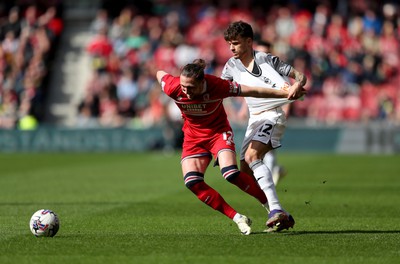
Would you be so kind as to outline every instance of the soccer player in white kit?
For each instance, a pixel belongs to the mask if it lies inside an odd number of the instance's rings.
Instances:
[[[292,227],[295,222],[292,216],[282,208],[278,198],[272,176],[272,172],[263,161],[265,154],[281,146],[280,140],[284,133],[286,122],[285,112],[282,110],[282,106],[294,101],[284,98],[258,98],[246,97],[245,99],[248,106],[250,116],[244,139],[242,145],[240,156],[240,170],[254,176],[261,188],[267,195],[269,216],[266,223],[267,227],[267,231],[278,231]],[[292,86],[297,86],[303,88],[307,80],[304,74],[300,73],[290,65],[283,62],[279,58],[268,53],[260,52],[253,50],[253,32],[252,27],[247,23],[242,21],[238,21],[230,24],[224,33],[224,37],[228,44],[233,56],[227,62],[224,67],[221,78],[234,81],[241,84],[251,86],[260,86],[268,88],[281,89],[285,90]],[[291,85],[289,77],[296,81]]]
[[[286,174],[287,173],[284,167],[279,164],[277,160],[276,152],[275,150],[271,150],[266,153],[264,157],[263,161],[268,167],[271,170],[275,187]],[[258,52],[270,53],[271,47],[270,43],[263,41],[259,40],[261,41],[257,41],[257,43],[255,46],[255,50],[260,51]],[[290,108],[291,104],[287,104],[283,106],[282,107],[286,115],[286,117],[288,117],[290,110]]]

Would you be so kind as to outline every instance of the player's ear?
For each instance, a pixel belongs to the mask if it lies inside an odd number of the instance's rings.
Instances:
[[[253,43],[253,39],[249,37],[247,38],[246,39],[247,44],[252,45]]]

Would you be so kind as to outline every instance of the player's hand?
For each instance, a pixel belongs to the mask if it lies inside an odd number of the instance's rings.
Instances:
[[[290,100],[296,100],[307,94],[307,90],[297,82],[296,82],[289,88],[288,97],[286,97]]]

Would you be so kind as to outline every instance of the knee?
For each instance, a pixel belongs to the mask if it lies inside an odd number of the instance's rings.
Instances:
[[[252,149],[248,149],[245,154],[245,162],[248,164],[250,164],[256,160],[258,160],[259,159],[257,153],[258,152]]]

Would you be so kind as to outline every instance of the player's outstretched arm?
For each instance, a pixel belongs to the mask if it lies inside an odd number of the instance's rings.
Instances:
[[[261,87],[254,87],[245,85],[241,85],[241,91],[240,96],[247,97],[269,98],[287,98],[291,100],[295,100],[300,98],[301,97],[306,94],[306,90],[304,88],[298,89],[297,86],[291,86],[288,91],[286,91],[282,89],[276,89]],[[295,93],[291,90],[296,89]],[[290,93],[291,94],[291,98],[289,98]]]
[[[157,70],[156,77],[157,79],[160,84],[161,84],[161,81],[164,76],[168,74],[167,72],[160,70],[158,72]]]
[[[288,97],[288,93],[287,91],[269,88],[255,87],[244,85],[242,83],[241,87],[241,91],[240,96],[247,97],[271,98],[284,98]]]

